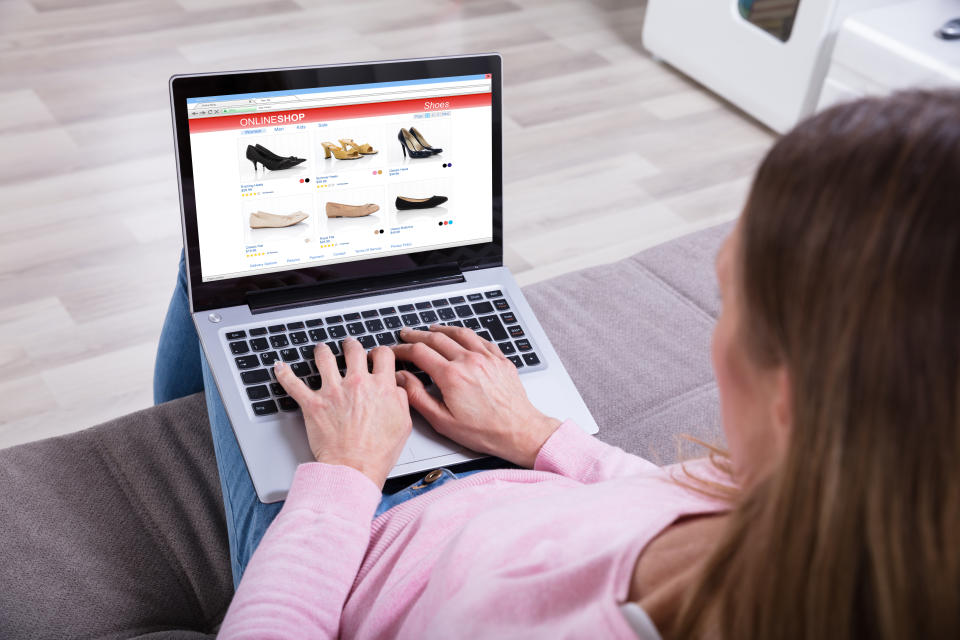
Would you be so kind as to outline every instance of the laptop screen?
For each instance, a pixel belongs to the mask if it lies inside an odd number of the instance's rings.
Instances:
[[[190,98],[186,101],[202,282],[488,242],[493,240],[491,112],[491,75],[483,74]]]

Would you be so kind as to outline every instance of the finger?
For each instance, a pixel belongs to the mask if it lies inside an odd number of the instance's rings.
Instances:
[[[346,364],[347,374],[368,373],[366,353],[362,345],[355,338],[349,337],[342,341],[342,348]]]
[[[465,327],[435,325],[430,327],[431,331],[442,333],[446,335],[466,349],[477,352],[486,352],[498,356],[503,355],[499,348],[495,345],[483,339],[472,330]]]
[[[452,360],[463,355],[465,350],[462,346],[446,335],[432,331],[432,326],[430,331],[421,331],[405,329],[401,330],[401,338],[408,343],[414,343],[421,342],[432,348],[436,352],[447,359]]]
[[[412,373],[405,371],[396,372],[397,383],[406,393],[409,406],[415,409],[437,430],[441,429],[452,420],[452,416],[447,408],[435,397],[428,392],[422,382]]]
[[[313,391],[301,380],[296,376],[288,365],[281,361],[277,361],[274,366],[274,370],[277,380],[287,393],[291,397],[303,408],[313,395]]]
[[[408,344],[401,344],[392,347],[394,354],[397,359],[403,360],[411,362],[436,380],[441,372],[450,362],[425,343],[421,342]],[[424,333],[417,331],[413,333]]]
[[[395,372],[395,356],[393,352],[390,348],[383,346],[379,346],[370,351],[370,356],[373,366],[373,372],[376,375],[391,374]]]
[[[314,357],[317,368],[321,378],[322,385],[338,384],[342,379],[336,362],[336,358],[329,346],[325,343],[318,343],[314,349]]]

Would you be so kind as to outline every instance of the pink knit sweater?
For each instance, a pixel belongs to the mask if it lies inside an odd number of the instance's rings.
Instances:
[[[648,542],[680,516],[726,509],[727,505],[682,487],[670,478],[672,471],[598,441],[568,420],[548,439],[537,457],[534,470],[493,470],[449,482],[387,511],[371,522],[382,494],[365,475],[348,467],[314,463],[299,466],[286,502],[251,559],[220,631],[224,638],[535,638],[587,637],[636,638],[617,608],[627,597],[635,561]]]

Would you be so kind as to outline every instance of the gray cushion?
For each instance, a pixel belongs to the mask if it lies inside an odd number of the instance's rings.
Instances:
[[[206,638],[220,620],[232,594],[226,533],[218,478],[202,395],[198,394],[130,415],[81,432],[0,451],[0,540],[4,541],[0,555],[0,638],[62,638],[99,637]],[[729,225],[721,225],[649,250],[615,264],[596,267],[528,287],[525,292],[599,424],[599,438],[664,464],[677,459],[677,434],[690,433],[713,441],[720,438],[716,391],[709,361],[709,340],[717,308],[712,262]]]

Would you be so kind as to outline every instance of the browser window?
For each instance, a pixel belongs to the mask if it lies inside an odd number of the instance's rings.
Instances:
[[[203,281],[207,281],[492,241],[492,146],[491,79],[480,75],[233,95],[190,98],[187,105]]]

